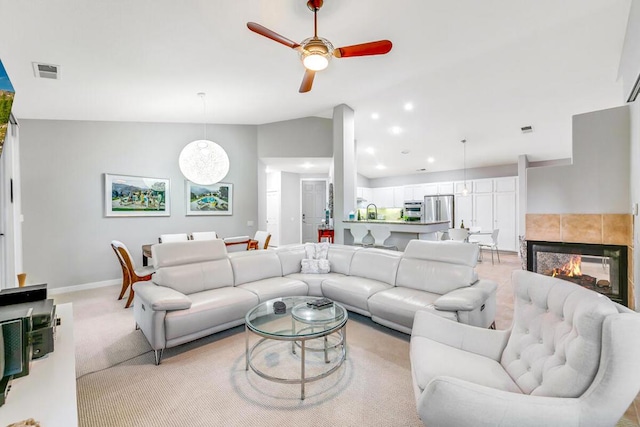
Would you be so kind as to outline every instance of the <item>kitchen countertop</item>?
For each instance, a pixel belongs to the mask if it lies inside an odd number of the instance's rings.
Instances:
[[[392,220],[359,220],[361,221],[353,220],[343,220],[343,223],[365,223],[363,224],[371,223],[382,224],[405,225],[427,225],[442,224],[449,223],[449,221],[424,222],[414,221]]]

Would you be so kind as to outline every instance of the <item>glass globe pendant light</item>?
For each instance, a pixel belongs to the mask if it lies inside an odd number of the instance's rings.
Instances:
[[[202,185],[212,185],[222,180],[227,174],[229,170],[229,159],[227,154],[223,148],[218,144],[212,141],[206,139],[206,124],[203,120],[204,132],[204,139],[191,142],[184,147],[179,156],[179,166],[182,173],[188,180],[194,183]],[[205,93],[197,93],[203,99],[203,119],[205,114]]]

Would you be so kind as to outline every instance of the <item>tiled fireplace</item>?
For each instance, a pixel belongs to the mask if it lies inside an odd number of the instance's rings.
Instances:
[[[633,216],[626,214],[527,214],[526,223],[527,269],[542,274],[558,277],[588,288],[607,296],[617,302],[633,308],[633,238]]]
[[[527,240],[527,269],[534,272],[567,280],[600,293],[623,305],[628,306],[627,289],[627,246],[539,241]]]

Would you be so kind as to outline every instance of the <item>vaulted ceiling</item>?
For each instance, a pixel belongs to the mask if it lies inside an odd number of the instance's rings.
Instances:
[[[370,178],[463,168],[461,139],[467,138],[467,168],[515,163],[519,154],[527,154],[532,161],[571,157],[571,115],[621,105],[624,101],[618,68],[631,0],[454,0],[450,1],[326,0],[318,15],[319,34],[338,47],[387,38],[394,43],[388,55],[334,59],[326,70],[317,73],[311,93],[297,93],[304,70],[296,52],[248,30],[245,23],[255,21],[297,42],[313,35],[313,17],[304,0],[183,1],[153,0],[132,1],[118,0],[0,0],[0,56],[16,90],[14,113],[19,119],[44,119],[174,122],[203,122],[203,103],[196,93],[206,92],[206,121],[212,123],[260,124],[308,116],[330,117],[334,106],[345,103],[355,109],[359,172]],[[32,62],[60,65],[60,80],[35,79]],[[522,134],[520,127],[531,125],[534,132]]]

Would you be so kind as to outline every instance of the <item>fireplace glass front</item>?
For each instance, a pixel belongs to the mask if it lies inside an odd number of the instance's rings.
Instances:
[[[627,306],[627,247],[623,246],[556,242],[527,241],[527,269],[534,272],[566,280],[600,293],[623,305]]]

